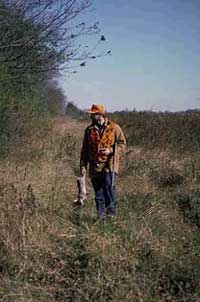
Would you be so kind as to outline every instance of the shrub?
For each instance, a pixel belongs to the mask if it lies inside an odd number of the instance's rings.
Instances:
[[[175,199],[178,206],[182,214],[185,221],[191,223],[197,227],[200,228],[200,191],[198,188],[197,190],[185,191],[180,192],[175,195]]]
[[[179,171],[172,167],[161,167],[156,170],[152,170],[150,173],[150,177],[155,183],[161,187],[169,187],[178,186],[182,184],[184,180],[184,178],[183,176]]]
[[[68,102],[66,108],[66,112],[65,110],[66,115],[70,116],[74,118],[84,118],[86,119],[88,115],[82,110],[77,107],[73,102]]]

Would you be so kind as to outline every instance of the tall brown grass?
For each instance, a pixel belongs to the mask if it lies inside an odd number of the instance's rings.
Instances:
[[[116,302],[198,302],[200,298],[199,272],[200,268],[199,256],[200,250],[199,239],[199,215],[200,155],[196,150],[199,137],[195,137],[199,115],[185,116],[186,121],[194,119],[192,134],[194,145],[190,136],[185,136],[183,129],[174,129],[174,125],[181,125],[184,119],[182,114],[172,114],[136,113],[116,113],[111,117],[121,124],[128,139],[128,147],[121,161],[121,172],[117,180],[117,205],[118,211],[115,220],[100,224],[96,222],[96,214],[93,191],[88,180],[88,201],[83,208],[75,209],[73,201],[76,197],[76,179],[79,167],[79,156],[83,133],[87,123],[83,121],[73,120],[69,117],[56,118],[47,121],[46,127],[36,131],[31,131],[22,144],[8,153],[0,160],[0,225],[1,229],[0,244],[0,301],[7,302],[35,301],[50,302],[92,301],[97,302],[111,301]],[[182,134],[180,139],[174,143],[169,137],[176,137],[174,133]],[[154,119],[159,121],[155,127],[149,122]],[[191,143],[185,148],[184,139]],[[184,142],[180,147],[179,142]]]

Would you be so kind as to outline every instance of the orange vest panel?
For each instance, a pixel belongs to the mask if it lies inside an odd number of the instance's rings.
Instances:
[[[91,162],[99,163],[103,162],[107,162],[109,155],[108,156],[100,154],[102,153],[99,151],[103,148],[107,148],[111,149],[113,147],[115,139],[114,134],[114,129],[116,125],[115,123],[111,122],[109,122],[106,126],[102,134],[100,134],[99,130],[94,126],[88,129],[88,140],[89,154],[89,158]]]

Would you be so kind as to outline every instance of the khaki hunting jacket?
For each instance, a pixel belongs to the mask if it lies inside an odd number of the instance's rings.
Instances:
[[[110,120],[106,118],[102,129],[100,130],[96,125],[92,124],[87,127],[85,131],[81,152],[80,167],[84,167],[87,169],[89,163],[89,173],[90,177],[95,177],[95,174],[104,171],[104,170],[108,172],[113,171],[117,173],[119,172],[119,160],[126,146],[126,140],[122,130],[119,125]],[[111,152],[108,156],[103,155],[98,151],[102,148],[109,148]]]

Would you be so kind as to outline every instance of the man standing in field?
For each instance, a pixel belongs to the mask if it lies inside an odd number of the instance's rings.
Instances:
[[[95,198],[98,217],[100,220],[104,220],[106,216],[109,217],[113,217],[116,213],[115,186],[115,177],[119,169],[119,159],[126,146],[126,139],[119,125],[108,119],[105,115],[105,109],[103,105],[97,105],[93,104],[89,110],[86,111],[90,114],[92,123],[86,128],[81,152],[80,167],[80,175],[85,177],[87,168],[89,164],[89,174],[95,193]]]

